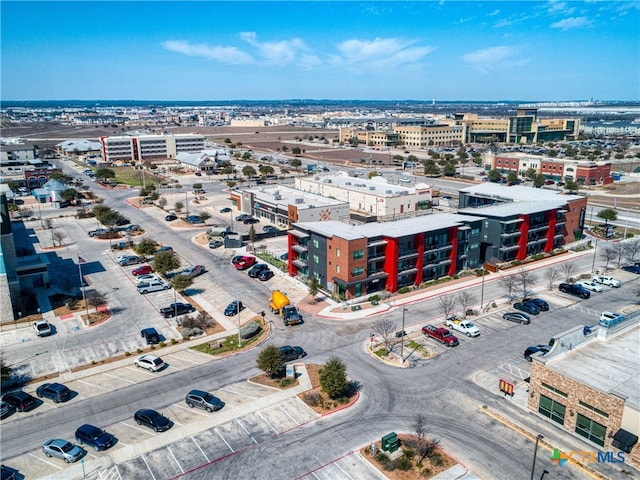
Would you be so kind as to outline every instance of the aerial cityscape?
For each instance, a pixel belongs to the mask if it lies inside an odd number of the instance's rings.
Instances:
[[[11,2],[1,2],[0,171],[0,340],[1,344],[0,459],[3,479],[337,479],[395,480],[630,479],[640,474],[640,1],[465,2]]]

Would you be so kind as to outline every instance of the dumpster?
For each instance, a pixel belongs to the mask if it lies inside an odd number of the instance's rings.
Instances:
[[[395,452],[399,448],[400,444],[400,440],[395,432],[391,432],[381,438],[381,450],[391,453]]]

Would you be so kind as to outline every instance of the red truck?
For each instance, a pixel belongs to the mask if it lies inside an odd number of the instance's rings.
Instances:
[[[439,328],[432,325],[427,325],[422,328],[422,333],[426,336],[433,338],[449,347],[457,346],[459,343],[458,338],[451,334],[449,330],[445,328]]]

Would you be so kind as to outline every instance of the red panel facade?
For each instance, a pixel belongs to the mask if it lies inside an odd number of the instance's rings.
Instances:
[[[544,252],[546,253],[550,252],[553,248],[555,231],[556,225],[556,221],[557,212],[555,209],[546,212],[546,218],[549,228],[547,232],[547,237],[546,235],[547,241],[544,247]]]
[[[451,227],[448,229],[449,241],[453,247],[450,253],[450,258],[451,262],[450,267],[448,272],[448,276],[454,276],[456,272],[456,266],[458,246],[458,226],[454,227]]]
[[[384,238],[387,242],[385,253],[385,260],[383,269],[388,275],[387,284],[386,284],[388,292],[393,292],[397,291],[398,278],[398,246],[396,238]]]
[[[522,260],[526,258],[529,225],[530,219],[529,215],[519,215],[519,218],[524,221],[520,222],[519,229],[521,233],[518,243],[519,247],[516,258],[518,260]]]

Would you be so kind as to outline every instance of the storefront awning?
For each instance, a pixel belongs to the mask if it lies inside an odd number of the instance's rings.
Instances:
[[[633,447],[638,441],[638,436],[634,434],[623,429],[619,429],[613,437],[612,447],[613,446],[627,453],[630,453]]]

